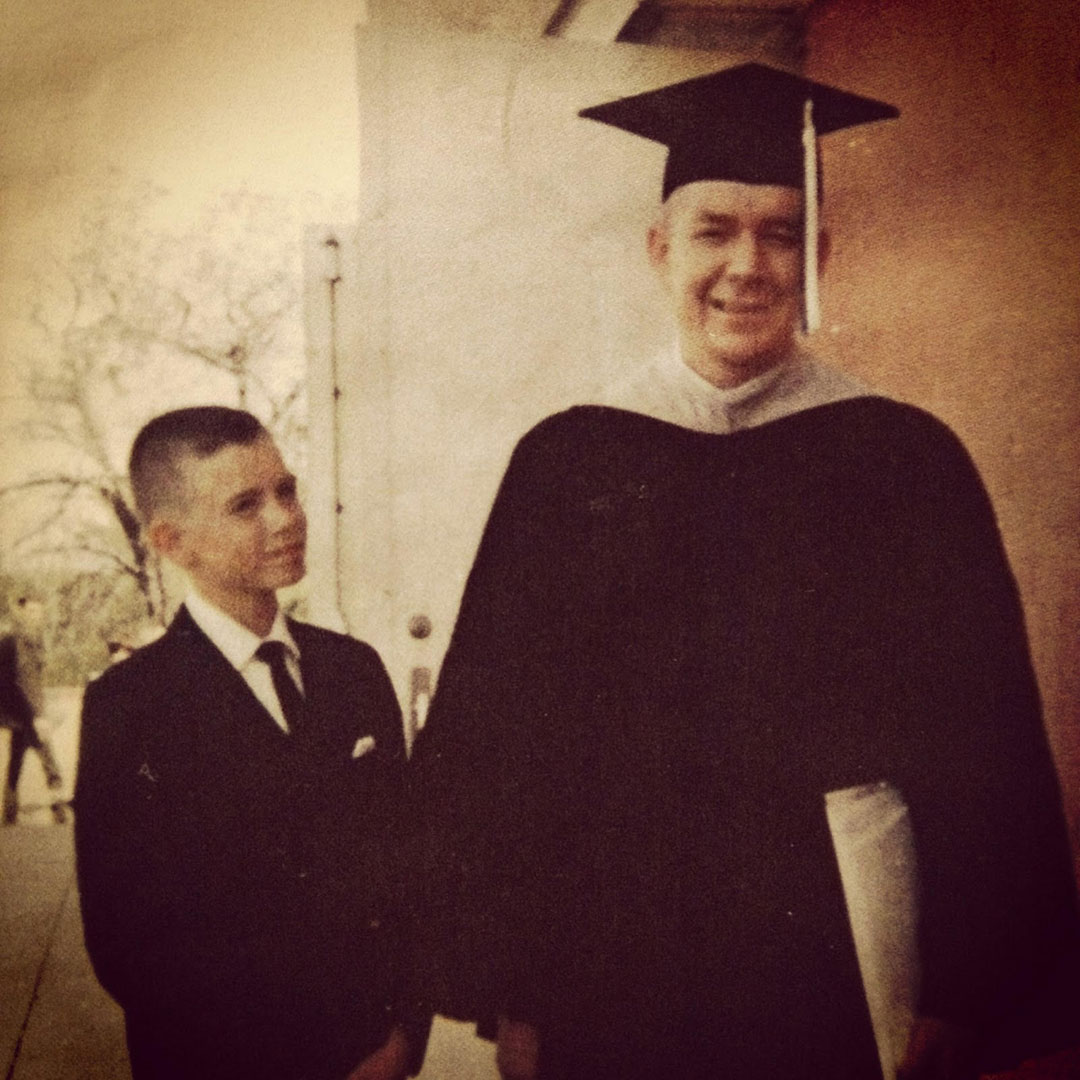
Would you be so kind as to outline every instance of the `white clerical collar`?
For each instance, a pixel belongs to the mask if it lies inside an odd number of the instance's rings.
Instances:
[[[641,374],[604,395],[601,403],[641,413],[701,432],[725,434],[755,426],[823,404],[872,394],[871,390],[857,380],[820,362],[800,346],[794,350],[791,357],[759,376],[732,388],[718,388],[684,363],[677,348],[669,349]]]
[[[665,369],[662,376],[669,380],[674,388],[681,392],[695,409],[710,417],[717,417],[721,425],[735,426],[732,419],[737,414],[746,412],[748,406],[768,395],[794,363],[794,358],[783,361],[760,375],[731,388],[717,387],[684,362],[677,348],[662,354],[659,363]]]
[[[279,608],[269,633],[263,639],[214,605],[193,588],[186,597],[185,604],[189,613],[197,625],[236,670],[241,671],[252,661],[256,650],[263,641],[281,641],[293,658],[299,660],[299,650],[289,630],[284,614]]]

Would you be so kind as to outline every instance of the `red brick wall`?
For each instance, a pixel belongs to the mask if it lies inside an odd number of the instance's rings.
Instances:
[[[1035,659],[1047,708],[1047,724],[1064,784],[1075,840],[1080,841],[1080,21],[1070,0],[826,0],[810,10],[807,74],[893,101],[903,110],[901,120],[826,139],[826,210],[837,244],[825,281],[821,350],[895,395],[928,407],[952,425],[968,444],[990,488],[1026,605]]]

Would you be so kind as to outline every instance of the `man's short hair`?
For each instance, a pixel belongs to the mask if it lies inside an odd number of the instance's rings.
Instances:
[[[181,460],[186,454],[205,459],[230,445],[249,445],[267,433],[260,421],[248,412],[221,406],[198,406],[170,411],[154,418],[140,430],[133,443],[129,463],[129,474],[137,510],[147,524],[162,506],[176,502],[182,491]]]

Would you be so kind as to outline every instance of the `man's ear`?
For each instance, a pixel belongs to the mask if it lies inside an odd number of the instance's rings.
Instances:
[[[831,252],[832,244],[831,235],[828,231],[823,229],[819,232],[818,249],[818,266],[817,271],[819,276],[824,274]]]
[[[663,274],[666,268],[669,250],[668,229],[662,221],[656,221],[650,227],[647,234],[647,250],[650,263],[657,272]]]

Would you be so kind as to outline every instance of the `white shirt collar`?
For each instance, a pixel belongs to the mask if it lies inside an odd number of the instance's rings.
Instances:
[[[760,425],[787,415],[830,402],[871,395],[872,391],[859,381],[818,361],[808,350],[797,346],[790,358],[761,375],[730,389],[717,388],[683,362],[678,348],[674,347],[663,354],[643,372],[605,394],[601,403],[641,413],[697,431],[722,434]]]
[[[736,386],[728,388],[717,387],[684,362],[676,348],[664,354],[660,360],[664,375],[679,392],[706,414],[724,416],[729,424],[733,415],[745,411],[756,402],[769,395],[785,377],[796,362],[794,357],[784,361],[763,373]]]
[[[193,588],[185,598],[185,605],[197,625],[237,671],[242,671],[252,661],[256,650],[263,641],[280,641],[286,646],[286,650],[295,660],[299,661],[299,650],[290,632],[283,612],[279,609],[269,633],[263,639],[209,601]]]

